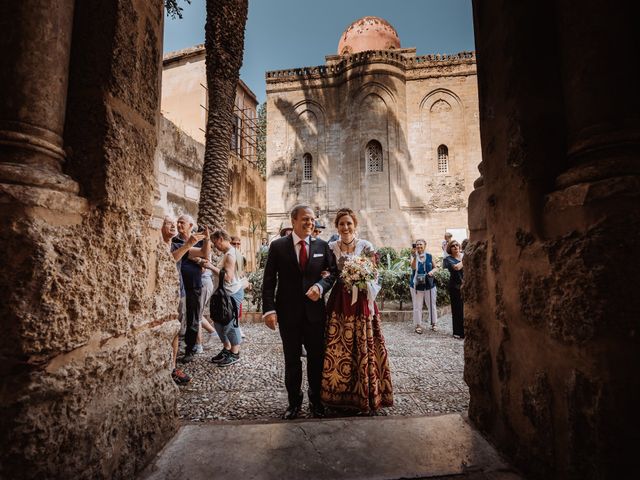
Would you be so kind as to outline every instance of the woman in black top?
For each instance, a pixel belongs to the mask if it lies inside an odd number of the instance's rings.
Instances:
[[[450,278],[448,287],[451,303],[453,330],[453,334],[454,338],[464,339],[464,333],[463,308],[463,302],[461,290],[463,279],[463,265],[462,261],[463,255],[458,242],[454,240],[447,245],[447,252],[449,255],[443,260],[443,267],[448,269],[450,273]]]

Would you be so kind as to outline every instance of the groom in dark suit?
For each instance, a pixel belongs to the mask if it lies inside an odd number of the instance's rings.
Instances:
[[[315,417],[324,417],[324,409],[320,400],[320,391],[324,352],[324,334],[326,319],[325,303],[322,296],[333,286],[337,273],[334,255],[326,242],[311,236],[315,225],[315,214],[308,205],[298,205],[290,212],[293,230],[291,234],[273,241],[270,246],[264,273],[262,298],[265,324],[274,331],[278,324],[283,346],[285,361],[285,381],[289,404],[282,418],[289,420],[294,419],[299,415],[303,398],[301,390],[302,376],[301,350],[303,344],[307,352],[307,372],[309,387],[308,393],[311,413]],[[330,273],[323,278],[322,271]]]

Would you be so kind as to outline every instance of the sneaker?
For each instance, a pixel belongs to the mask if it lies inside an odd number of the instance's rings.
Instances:
[[[174,369],[171,375],[174,382],[178,385],[184,385],[190,382],[192,378],[181,370],[176,368],[177,369]]]
[[[196,344],[194,347],[194,353],[196,354],[200,354],[204,353],[204,349],[202,344]]]
[[[220,367],[224,367],[229,366],[240,361],[240,357],[239,353],[235,354],[229,351],[224,358],[219,362],[217,362],[217,366]]]
[[[225,348],[223,348],[217,355],[211,358],[211,362],[214,363],[219,363],[225,359],[227,355],[231,353],[230,351]]]
[[[187,352],[179,361],[184,364],[192,362],[194,360],[195,352],[191,351],[193,352]]]

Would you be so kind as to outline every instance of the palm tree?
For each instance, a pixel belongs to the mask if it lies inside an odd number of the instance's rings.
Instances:
[[[206,5],[207,16],[205,27],[206,71],[208,95],[207,122],[205,136],[205,152],[199,204],[199,221],[214,228],[223,228],[225,224],[225,216],[228,203],[229,180],[228,175],[228,166],[235,94],[243,59],[245,27],[248,13],[248,0],[207,0]]]

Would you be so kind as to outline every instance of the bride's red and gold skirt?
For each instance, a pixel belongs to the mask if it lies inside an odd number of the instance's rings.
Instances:
[[[334,286],[328,301],[328,318],[326,332],[326,345],[322,378],[321,398],[325,405],[342,408],[355,408],[364,413],[393,405],[393,393],[387,352],[380,325],[379,313],[376,304],[372,313],[368,307],[366,293],[359,292],[357,301],[353,306],[351,292],[340,282]]]

